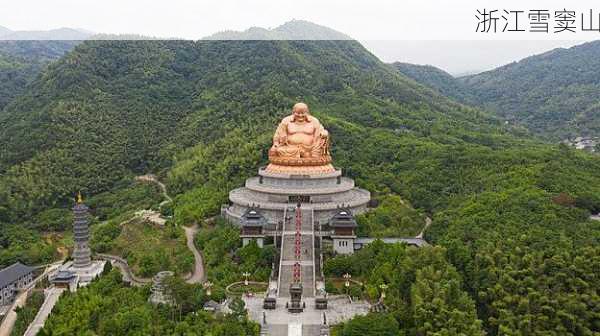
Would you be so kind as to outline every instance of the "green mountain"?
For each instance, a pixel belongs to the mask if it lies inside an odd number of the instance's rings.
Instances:
[[[600,80],[596,74],[600,71],[600,63],[597,56],[600,51],[600,40],[564,49],[556,49],[540,55],[536,55],[486,72],[456,78],[433,66],[424,66],[402,63],[394,63],[395,67],[403,74],[428,87],[464,103],[481,107],[514,124],[525,127],[532,133],[554,141],[581,136],[597,136],[600,132]]]
[[[467,104],[475,104],[476,98],[465,85],[450,74],[440,69],[430,65],[420,65],[398,62],[391,64],[400,72],[404,75],[436,91],[445,96],[453,98],[460,102]]]
[[[600,41],[595,41],[565,49],[556,49],[540,55],[532,56],[491,71],[459,78],[477,97],[480,104],[496,112],[499,116],[523,124],[535,133],[557,140],[582,135],[600,135],[600,79],[597,75],[600,71]]]
[[[56,63],[21,96],[4,110],[0,119],[0,142],[7,144],[0,150],[0,170],[10,177],[21,176],[27,169],[37,169],[41,179],[30,196],[32,209],[41,208],[69,198],[76,188],[91,193],[107,189],[114,181],[128,174],[171,167],[174,155],[199,142],[208,144],[236,132],[247,131],[251,137],[268,133],[296,99],[304,99],[310,103],[317,114],[334,120],[339,119],[396,132],[422,134],[441,133],[450,135],[460,141],[465,135],[454,128],[471,132],[486,130],[485,138],[493,136],[495,121],[475,110],[454,103],[401,76],[370,54],[356,42],[317,41],[313,42],[281,41],[266,42],[116,41],[90,41],[83,44]],[[355,103],[352,108],[345,102],[349,99]]]
[[[86,41],[52,64],[0,113],[0,226],[0,258],[0,265],[26,250],[30,263],[51,258],[21,230],[34,234],[38,226],[66,209],[76,191],[112,199],[110,205],[96,204],[112,212],[130,202],[122,187],[135,173],[158,172],[175,198],[172,210],[175,224],[193,224],[218,213],[229,191],[264,165],[274,127],[296,101],[305,100],[332,135],[334,163],[380,200],[397,194],[434,218],[426,237],[439,247],[410,252],[401,247],[375,245],[359,255],[360,260],[342,258],[332,273],[351,271],[369,278],[371,284],[389,283],[389,318],[398,321],[392,334],[449,333],[469,329],[469,335],[525,334],[536,335],[594,334],[597,330],[600,279],[595,271],[600,265],[600,222],[589,220],[590,212],[600,211],[600,158],[559,146],[550,146],[524,136],[483,111],[455,102],[417,83],[375,57],[354,41]],[[62,325],[82,325],[97,332],[97,323],[70,323],[71,314],[58,315]],[[374,220],[391,226],[396,211],[392,206]],[[94,234],[99,241],[114,234],[100,231]],[[128,325],[116,321],[112,327]],[[218,267],[218,260],[206,267]],[[86,295],[96,295],[97,287]],[[358,327],[351,323],[344,330]]]
[[[236,31],[225,31],[216,33],[205,38],[207,40],[352,40],[349,36],[329,28],[306,21],[302,20],[293,20],[273,29],[267,29],[259,27],[252,27],[242,32]]]
[[[71,41],[0,41],[0,110],[17,96],[25,90],[26,86],[38,76],[48,63],[61,57],[75,46],[77,42]]]

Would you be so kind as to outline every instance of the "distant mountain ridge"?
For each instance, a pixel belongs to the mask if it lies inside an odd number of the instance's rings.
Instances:
[[[420,83],[437,91],[442,95],[453,98],[465,104],[474,104],[476,99],[466,86],[455,78],[455,77],[441,69],[430,65],[421,65],[398,62],[391,64],[404,75]]]
[[[584,135],[600,135],[600,53],[600,41],[593,41],[566,49],[561,48],[527,58],[483,73],[459,78],[478,98],[481,105],[495,112],[502,117],[526,125],[534,132],[557,140]]]
[[[26,88],[51,62],[58,59],[77,45],[80,41],[51,41],[23,40],[19,41],[5,40],[0,40],[0,111],[15,98],[21,94]]]
[[[94,33],[86,30],[70,28],[61,28],[49,30],[21,31],[13,31],[5,27],[0,27],[0,40],[59,40],[63,41],[68,40],[84,40],[89,38],[94,35]]]
[[[581,136],[600,136],[600,56],[600,41],[593,41],[569,48],[558,48],[545,53],[528,57],[518,62],[511,63],[486,72],[456,78],[435,67],[395,63],[395,67],[403,74],[422,84],[459,101],[484,107],[512,123],[526,127],[533,133],[554,141]]]
[[[0,37],[7,35],[13,32],[9,29],[5,27],[1,26],[0,27]]]
[[[302,20],[293,20],[273,29],[267,29],[259,27],[252,27],[242,32],[230,30],[216,33],[202,39],[207,40],[353,40],[349,36],[330,28]]]

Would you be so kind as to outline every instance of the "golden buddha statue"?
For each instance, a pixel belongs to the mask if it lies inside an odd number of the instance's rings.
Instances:
[[[296,103],[293,108],[291,115],[284,118],[277,128],[273,137],[273,145],[269,151],[269,157],[270,163],[267,169],[268,171],[285,173],[304,172],[329,172],[334,171],[331,161],[331,157],[329,151],[329,134],[321,124],[318,119],[310,115],[308,107],[305,103]]]

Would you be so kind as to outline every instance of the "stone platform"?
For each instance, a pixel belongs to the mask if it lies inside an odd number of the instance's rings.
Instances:
[[[371,306],[368,302],[362,301],[351,301],[345,296],[330,296],[329,301],[328,308],[324,310],[316,309],[315,298],[305,298],[306,308],[302,313],[290,313],[285,307],[288,298],[277,298],[276,310],[264,310],[262,307],[262,298],[258,297],[244,297],[243,298],[249,313],[249,318],[254,321],[261,324],[262,329],[266,331],[268,335],[273,335],[290,336],[295,334],[290,332],[290,326],[295,326],[302,331],[302,335],[313,336],[321,336],[320,330],[324,325],[324,314],[328,326],[337,324],[348,320],[357,315],[366,315],[369,311]]]
[[[342,177],[342,169],[335,169],[331,172],[323,173],[314,173],[309,171],[305,174],[294,174],[276,173],[261,167],[258,172],[258,176],[247,179],[244,187],[232,190],[229,194],[229,198],[231,205],[223,209],[223,215],[233,223],[239,223],[240,218],[248,208],[253,206],[258,208],[271,224],[283,223],[283,209],[295,206],[299,201],[303,208],[309,208],[314,210],[314,220],[324,224],[335,214],[337,209],[341,207],[349,208],[355,215],[367,211],[367,205],[370,199],[370,193],[366,190],[355,187],[353,179]]]

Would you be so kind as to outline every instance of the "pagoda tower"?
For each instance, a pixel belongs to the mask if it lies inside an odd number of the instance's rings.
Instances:
[[[73,208],[74,222],[73,226],[74,234],[74,248],[73,257],[74,261],[73,266],[76,268],[89,268],[91,265],[91,252],[89,246],[89,209],[83,202],[81,193],[78,193],[76,204]]]

